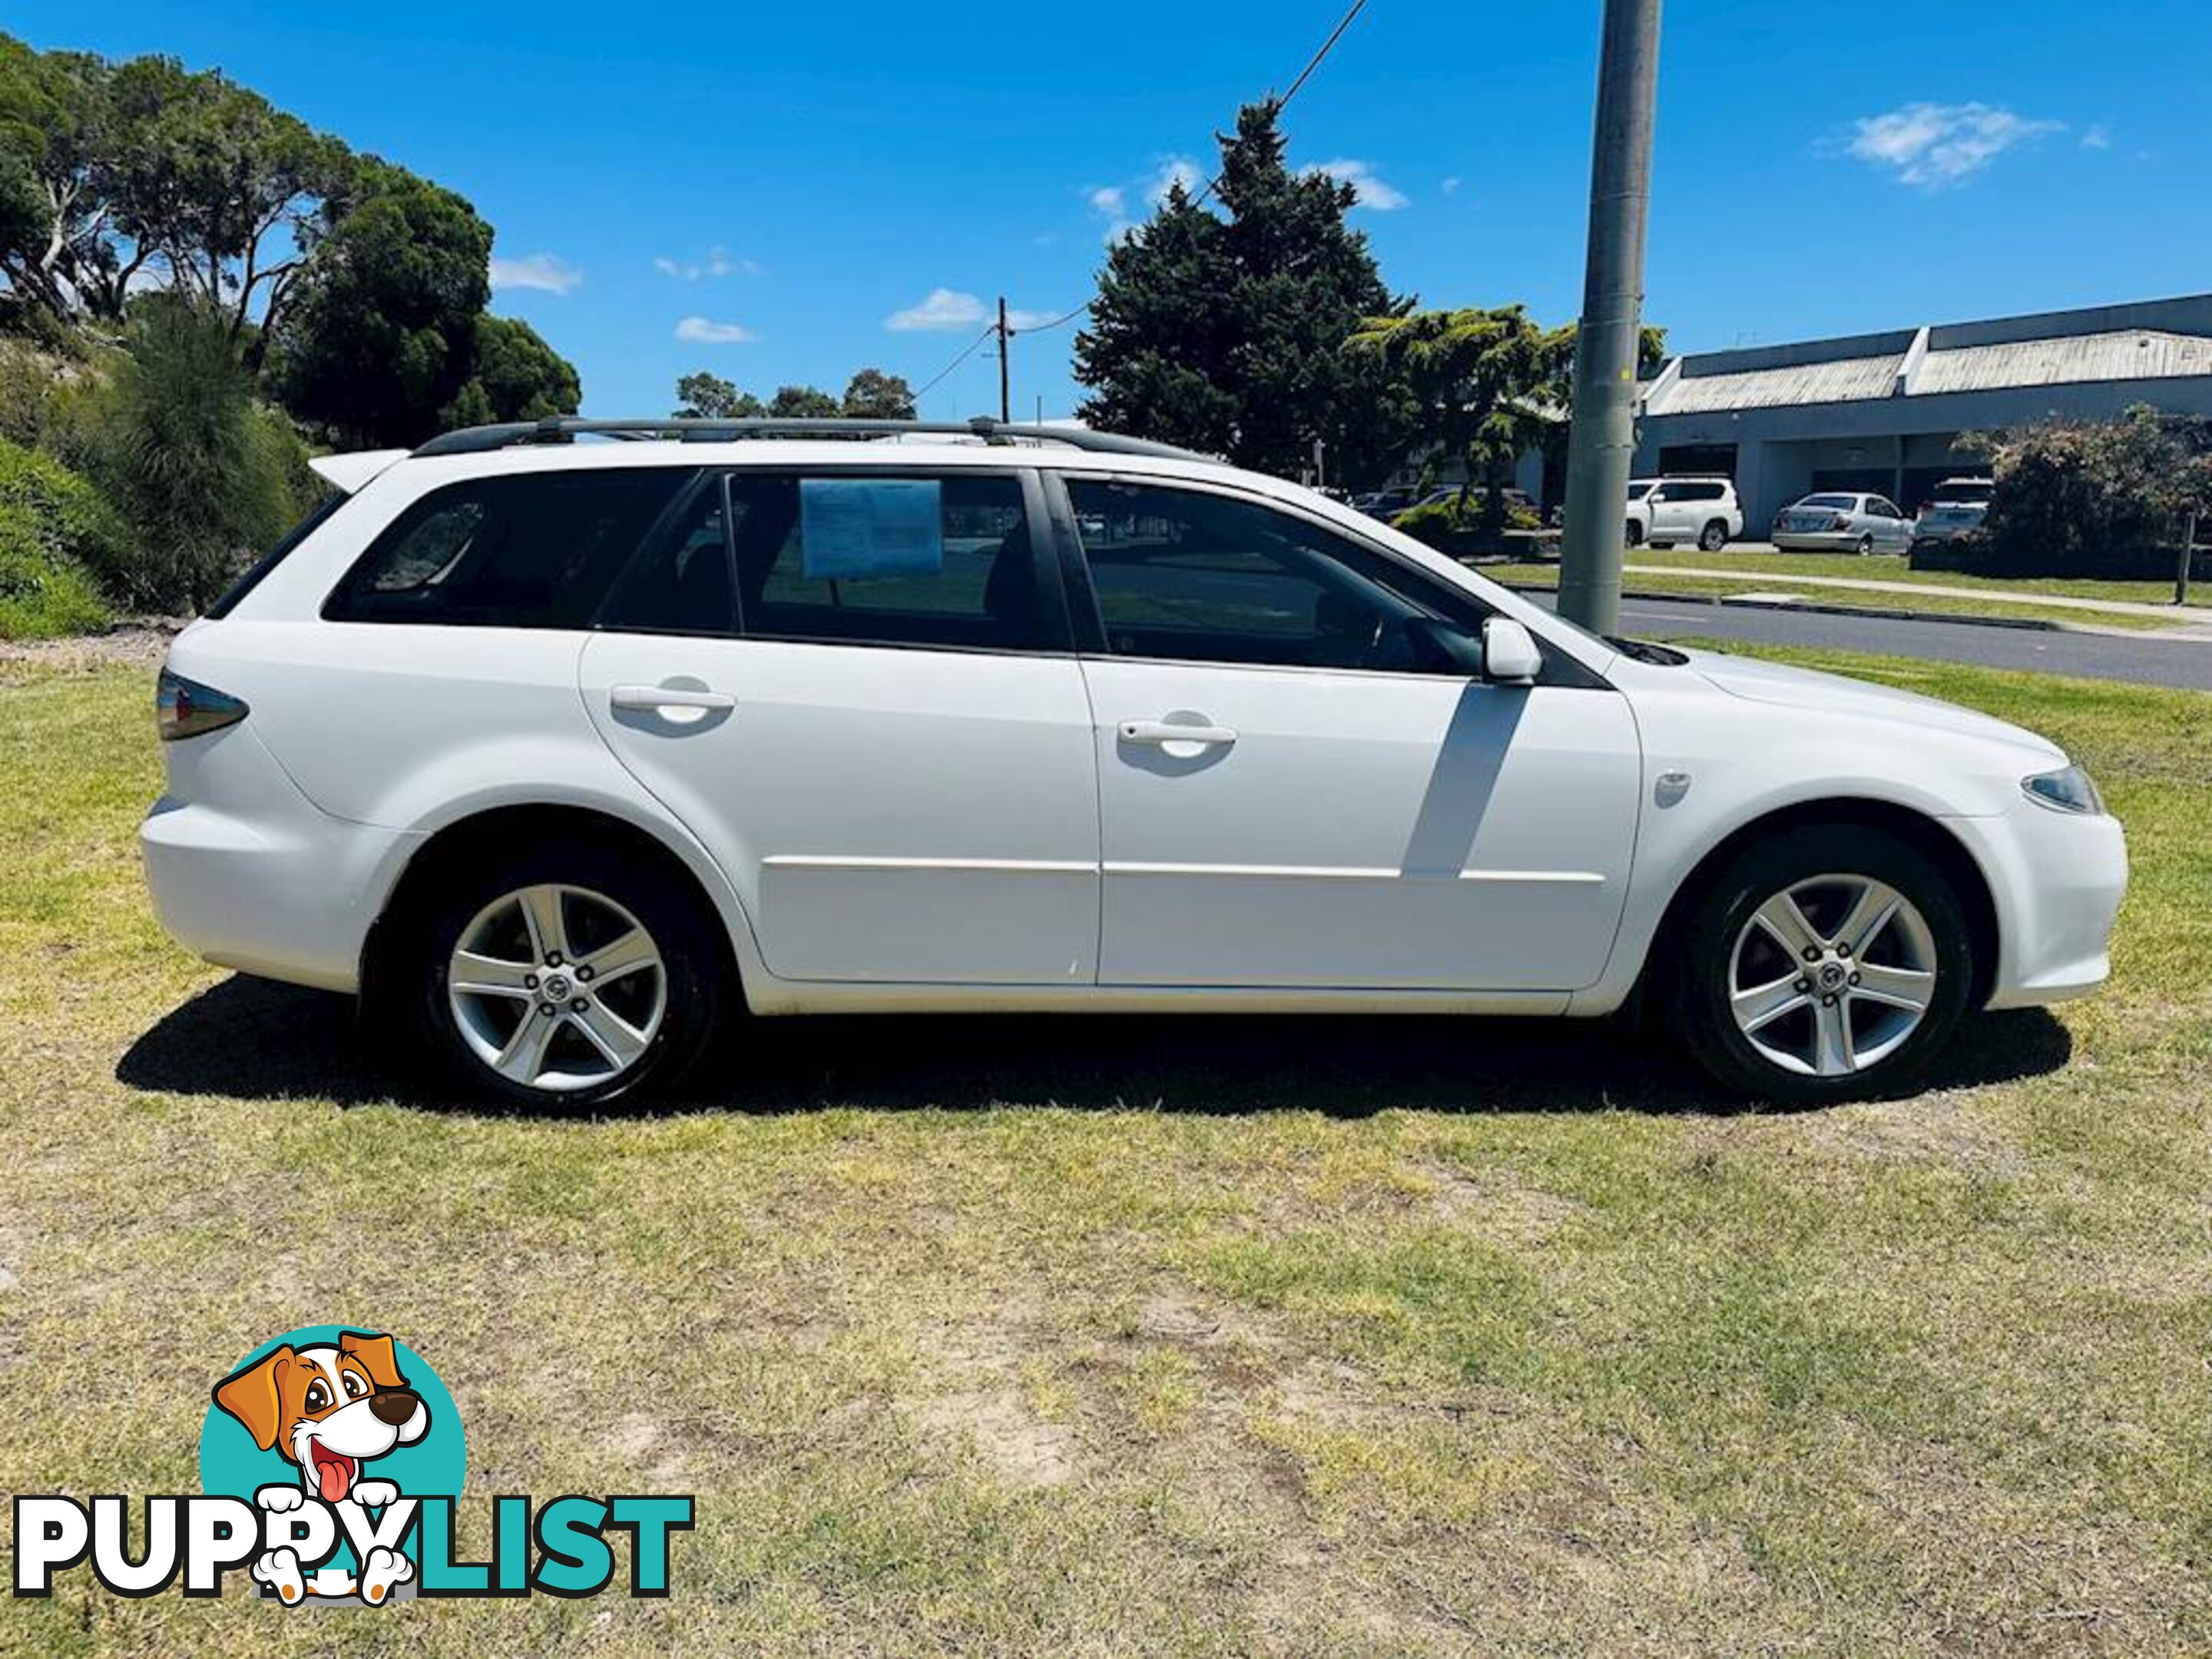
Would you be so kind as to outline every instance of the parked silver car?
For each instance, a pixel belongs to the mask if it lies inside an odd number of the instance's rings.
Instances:
[[[1916,553],[1924,548],[1942,545],[1976,535],[1984,528],[1990,509],[1988,501],[1952,503],[1935,502],[1923,508],[1912,532],[1911,549]]]
[[[1780,550],[1903,554],[1910,549],[1913,523],[1891,500],[1875,494],[1825,492],[1810,495],[1776,515],[1771,538]]]

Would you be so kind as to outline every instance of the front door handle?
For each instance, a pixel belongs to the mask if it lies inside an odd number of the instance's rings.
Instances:
[[[703,710],[725,710],[735,708],[736,699],[732,695],[709,690],[684,687],[622,684],[611,688],[611,707],[621,710],[651,711],[670,708]]]
[[[1164,746],[1185,744],[1203,746],[1225,746],[1234,744],[1238,735],[1233,729],[1212,725],[1187,725],[1164,721],[1135,720],[1121,722],[1118,729],[1121,740],[1130,744]]]

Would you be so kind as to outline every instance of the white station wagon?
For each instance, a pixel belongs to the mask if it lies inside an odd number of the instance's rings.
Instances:
[[[1978,1010],[2056,1001],[2098,986],[2126,871],[2122,833],[2080,769],[2034,734],[1923,697],[1763,664],[1591,636],[1370,520],[1301,488],[1153,444],[1054,428],[565,421],[458,431],[416,449],[319,461],[340,495],[174,641],[160,686],[168,788],[142,828],[154,900],[174,936],[218,964],[366,996],[477,1092],[584,1107],[665,1089],[738,1017],[836,1011],[1422,1011],[1595,1017],[1648,1002],[1730,1091],[1818,1102],[1903,1085]]]

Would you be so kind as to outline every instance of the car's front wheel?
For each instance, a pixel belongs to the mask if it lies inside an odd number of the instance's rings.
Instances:
[[[1783,833],[1746,851],[1703,890],[1680,939],[1675,1001],[1679,1024],[1693,1058],[1723,1085],[1748,1096],[1793,1104],[1816,1104],[1893,1091],[1908,1085],[1948,1043],[1968,1009],[1974,969],[1968,923],[1956,891],[1939,866],[1908,842],[1872,829],[1812,826]]]
[[[463,1085],[519,1103],[570,1109],[592,1108],[664,1091],[696,1062],[714,1026],[720,999],[720,963],[694,896],[650,865],[586,842],[538,847],[448,878],[427,904],[394,970],[415,981],[409,1000],[428,1048]]]

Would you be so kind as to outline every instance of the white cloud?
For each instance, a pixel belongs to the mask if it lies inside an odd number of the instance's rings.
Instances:
[[[1376,175],[1372,163],[1354,159],[1337,159],[1316,164],[1306,171],[1322,174],[1352,187],[1355,192],[1354,205],[1378,211],[1393,211],[1409,205],[1409,198]]]
[[[565,295],[583,283],[583,272],[552,253],[540,252],[514,258],[494,257],[489,264],[490,286],[495,290],[534,290]]]
[[[751,342],[759,337],[755,332],[738,323],[711,320],[704,316],[690,315],[681,319],[675,327],[674,338],[690,343],[720,344]]]
[[[1131,196],[1135,193],[1149,209],[1157,210],[1164,203],[1171,189],[1179,184],[1188,194],[1195,195],[1206,184],[1206,176],[1192,159],[1181,155],[1168,155],[1160,159],[1150,175],[1137,182],[1088,187],[1084,193],[1088,208],[1104,223],[1103,238],[1110,245],[1120,241],[1137,229],[1139,222],[1131,215]]]
[[[2085,150],[2101,151],[2112,148],[2113,137],[2110,125],[2098,123],[2087,130],[2081,139],[2081,147]]]
[[[1983,170],[2004,151],[2063,129],[2063,123],[2024,118],[2010,109],[1973,102],[1948,106],[1920,101],[1854,122],[1847,153],[1873,165],[1892,169],[1901,182],[1933,191],[1960,184]]]
[[[661,274],[683,280],[696,282],[702,278],[718,279],[732,275],[759,275],[763,267],[751,258],[732,256],[718,245],[702,258],[681,259],[666,256],[655,257],[653,268]]]
[[[945,331],[980,328],[996,320],[995,302],[988,302],[975,294],[939,287],[933,289],[920,304],[902,309],[885,318],[884,326],[894,331]],[[1017,331],[1051,320],[1060,313],[1008,307],[1007,325]]]
[[[934,288],[920,304],[898,310],[884,319],[884,326],[894,331],[933,331],[980,327],[988,315],[983,301],[973,293]]]
[[[1179,184],[1188,194],[1195,195],[1206,180],[1194,161],[1187,157],[1172,155],[1162,160],[1152,179],[1144,191],[1144,200],[1155,210],[1163,204],[1174,186]]]
[[[1443,179],[1441,185],[1442,192],[1447,196],[1454,195],[1458,191],[1462,181],[1459,176],[1450,176]]]

